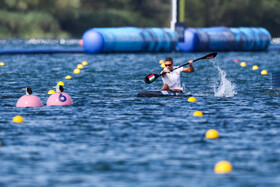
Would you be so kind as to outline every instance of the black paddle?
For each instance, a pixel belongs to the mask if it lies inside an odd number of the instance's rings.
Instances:
[[[153,74],[147,75],[144,79],[144,81],[148,84],[149,84],[155,81],[156,79],[166,73],[162,73],[160,74]],[[197,59],[193,60],[193,62],[204,59],[211,59],[216,57],[217,53],[211,53],[209,54],[204,56]],[[186,63],[186,64],[181,65],[173,69],[172,71],[179,68],[189,64],[190,63]]]

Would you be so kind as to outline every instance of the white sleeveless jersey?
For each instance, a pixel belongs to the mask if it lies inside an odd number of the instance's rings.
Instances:
[[[183,67],[182,67],[180,68],[179,68],[169,73],[166,73],[163,78],[162,76],[163,83],[168,85],[170,89],[181,89],[180,73],[183,71]],[[176,68],[175,66],[174,68]]]

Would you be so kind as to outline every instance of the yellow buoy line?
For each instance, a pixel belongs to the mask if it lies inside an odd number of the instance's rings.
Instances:
[[[217,162],[214,168],[214,172],[218,174],[224,174],[229,173],[233,170],[233,166],[232,165],[229,161],[225,160],[224,160]],[[213,129],[211,129],[207,131],[205,135],[205,138],[210,139],[215,139],[219,138],[219,134],[217,130]],[[243,61],[239,63],[241,67],[245,67],[247,66],[246,62]],[[260,68],[256,65],[254,65],[253,67],[252,65],[252,70],[255,71],[259,69]],[[261,75],[266,75],[268,74],[267,70],[262,70],[261,73]],[[240,61],[238,60],[239,59],[235,59],[234,62],[237,63]],[[196,111],[194,114],[195,115]]]
[[[234,169],[229,161],[224,161],[224,160],[217,163],[214,168],[214,172],[218,174],[223,174],[231,172]],[[219,138],[219,134],[217,130],[214,129],[210,129],[206,132],[205,137],[207,139],[215,139]],[[195,111],[193,114],[194,117],[203,117],[203,113],[200,111]],[[192,103],[196,103],[197,101],[195,97],[189,97],[188,100],[188,102]],[[242,66],[241,64],[242,67],[246,67],[246,63],[245,62],[241,62]],[[235,61],[236,62],[238,62],[237,58]],[[162,64],[161,62],[161,66],[162,68]]]
[[[218,174],[223,174],[231,172],[233,169],[232,165],[231,164],[229,161],[221,161],[217,163],[214,168],[214,172]],[[215,139],[219,138],[219,134],[217,130],[213,129],[211,129],[206,132],[205,137],[207,139]],[[200,111],[195,111],[193,114],[194,117],[203,117],[203,113]],[[194,97],[189,97],[188,100],[188,102],[192,103],[196,103],[197,101],[198,100]],[[165,68],[164,61],[165,60],[160,60],[159,63],[162,68]],[[241,62],[242,66],[241,64],[242,67],[246,67],[246,63],[245,62]],[[238,62],[237,58],[235,61],[236,62]]]
[[[257,65],[253,65],[252,68],[253,71],[259,70],[259,67]],[[242,67],[246,67],[247,66],[246,62],[242,61],[243,62],[240,62],[240,66]],[[268,73],[268,71],[266,70],[262,70],[261,73],[261,75],[267,75]],[[240,61],[238,59],[236,59],[233,61],[237,63]]]
[[[218,174],[225,174],[230,172],[234,169],[233,168],[232,164],[228,161],[227,161],[224,160],[217,163],[216,164],[214,168],[214,172]],[[218,131],[214,129],[210,129],[206,132],[205,137],[207,139],[216,139],[220,137]],[[203,117],[203,113],[200,111],[195,111],[193,114],[194,117]],[[188,100],[188,102],[194,103],[197,102],[196,98],[194,97],[189,97]]]
[[[83,61],[82,63],[77,65],[77,66],[73,71],[74,74],[79,74],[81,73],[81,69],[83,69],[85,65],[86,67],[88,64],[88,62],[87,61]],[[67,75],[66,77],[65,75],[65,79],[69,80],[73,78],[72,77],[71,75]],[[54,94],[56,92],[53,90],[49,90],[48,93],[50,95]],[[64,86],[64,82],[60,81],[56,84],[59,85]]]

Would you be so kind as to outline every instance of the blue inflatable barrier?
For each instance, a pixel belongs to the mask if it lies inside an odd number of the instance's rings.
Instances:
[[[216,27],[212,27],[208,28],[189,28],[185,29],[185,42],[180,42],[177,49],[184,52],[203,51],[257,51],[266,50],[270,43],[271,39],[271,35],[266,29],[262,28],[242,27],[238,28]]]
[[[177,45],[177,37],[176,33],[167,28],[147,28],[125,27],[119,28],[94,28],[89,30],[85,32],[82,38],[83,40],[83,46],[86,52],[91,53],[95,53],[124,52],[170,52],[175,50]]]
[[[271,50],[276,50],[280,51],[280,45],[270,45],[268,48],[268,50],[273,51]]]

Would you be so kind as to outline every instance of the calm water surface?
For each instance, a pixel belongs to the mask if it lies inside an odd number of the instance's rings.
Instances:
[[[197,103],[188,103],[186,97],[168,98],[136,98],[139,91],[159,89],[163,82],[159,79],[149,86],[142,80],[147,74],[161,72],[159,60],[169,56],[174,58],[175,64],[180,65],[207,53],[115,54],[100,54],[96,55],[80,54],[30,55],[12,55],[0,56],[0,61],[4,61],[6,66],[0,66],[0,140],[2,144],[0,151],[1,168],[0,186],[280,186],[280,92],[271,89],[271,72],[280,70],[280,56],[278,51],[252,53],[248,52],[240,53],[235,52],[219,53],[215,62],[205,61],[194,62],[195,72],[191,74],[182,74],[181,79],[187,90],[197,99]],[[7,41],[3,40],[0,43],[1,48],[72,47],[78,42],[53,40],[26,41],[18,40]],[[59,107],[55,106],[45,106],[48,96],[48,91],[60,81],[65,83],[65,92],[71,96],[74,103],[72,106]],[[41,98],[44,106],[37,108],[15,108],[17,100],[25,93],[20,89],[27,86],[32,87],[34,94]],[[218,175],[213,172],[214,166],[219,160],[228,160],[233,164],[234,171],[225,175]],[[208,140],[204,138],[206,131],[215,128],[221,137],[215,140]],[[78,76],[72,73],[76,66],[85,60],[89,63]],[[14,115],[22,115],[25,121],[18,124],[12,122]],[[197,110],[202,111],[204,116],[200,118],[191,116]],[[234,62],[236,58],[247,63],[245,68]],[[262,69],[268,70],[268,76],[259,75]],[[252,65],[258,65],[260,69],[252,72]],[[73,76],[71,80],[63,79],[67,75]]]

